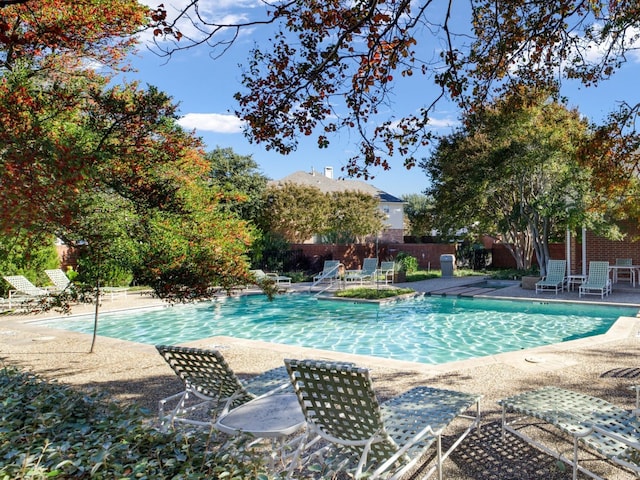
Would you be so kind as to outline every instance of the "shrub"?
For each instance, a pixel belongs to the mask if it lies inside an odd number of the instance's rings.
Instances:
[[[384,299],[407,294],[415,293],[415,290],[406,288],[402,289],[396,288],[389,289],[387,288],[383,289],[367,288],[353,288],[351,289],[343,290],[336,293],[336,297],[364,299]]]
[[[3,275],[23,275],[36,285],[45,285],[50,283],[43,270],[58,268],[60,262],[55,245],[53,236],[43,235],[35,235],[31,236],[23,232],[19,232],[12,236],[0,235],[0,270]],[[10,286],[0,279],[0,296],[7,296]]]
[[[418,259],[404,252],[399,252],[397,255],[395,260],[399,271],[403,271],[408,274],[415,273],[418,269]]]
[[[0,479],[100,479],[167,478],[194,479],[208,478],[243,479],[267,479],[258,460],[249,461],[242,453],[244,446],[240,443],[217,445],[209,432],[192,431],[163,433],[151,427],[145,419],[145,412],[135,407],[126,408],[105,400],[98,394],[82,393],[53,382],[47,382],[34,375],[22,372],[14,368],[0,369],[0,397],[2,404],[0,415]]]

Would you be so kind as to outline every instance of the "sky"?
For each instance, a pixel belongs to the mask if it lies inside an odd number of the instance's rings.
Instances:
[[[318,149],[313,136],[301,140],[297,150],[285,156],[266,150],[262,144],[250,144],[242,132],[242,122],[232,114],[238,106],[232,95],[242,89],[240,64],[247,64],[249,50],[255,43],[260,44],[272,30],[246,29],[228,52],[218,58],[212,58],[210,46],[202,45],[188,50],[177,52],[168,59],[157,55],[150,47],[150,37],[143,34],[138,52],[130,59],[136,72],[126,73],[125,79],[155,86],[170,95],[179,106],[180,124],[203,139],[207,150],[230,147],[238,155],[251,155],[258,165],[261,173],[274,180],[278,180],[296,171],[324,171],[324,167],[333,167],[334,178],[347,176],[342,169],[357,150],[358,136],[354,133],[342,131],[329,138],[331,142],[329,149]],[[576,107],[588,120],[601,121],[620,101],[637,102],[640,73],[640,56],[631,56],[629,62],[610,80],[595,88],[579,88],[565,82],[562,92],[569,98],[569,107]],[[390,158],[391,169],[385,171],[380,168],[373,170],[374,178],[366,181],[395,197],[423,193],[428,186],[428,177],[418,166],[407,171],[399,158]],[[391,114],[411,112],[423,105],[436,91],[432,81],[418,75],[408,82],[396,86],[393,95],[394,103],[388,107]],[[261,0],[200,0],[201,10],[212,18],[225,18],[231,21],[246,18],[259,12]],[[432,116],[432,128],[435,133],[446,134],[453,132],[458,124],[459,113],[453,104],[444,101],[439,103]],[[187,0],[164,1],[169,14]],[[418,153],[418,158],[430,156],[430,146]],[[152,8],[160,3],[153,0],[143,0]],[[192,34],[188,25],[182,24],[183,33]],[[432,48],[431,54],[437,52],[438,45],[429,45],[425,48]]]

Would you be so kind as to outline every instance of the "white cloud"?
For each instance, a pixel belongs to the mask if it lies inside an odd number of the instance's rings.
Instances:
[[[440,129],[457,127],[461,123],[457,119],[449,117],[445,117],[439,118],[429,117],[427,127],[433,130],[438,130]],[[400,120],[391,123],[390,126],[391,129],[398,129],[401,122]],[[415,127],[415,122],[412,122],[411,125]]]
[[[178,122],[184,129],[195,129],[201,131],[229,134],[241,133],[243,129],[244,123],[238,118],[232,114],[202,113],[189,113],[182,117]]]
[[[584,38],[580,39],[580,51],[587,61],[594,63],[600,62],[607,52],[612,49],[615,53],[624,50],[629,50],[628,56],[634,61],[638,61],[639,59],[637,50],[640,46],[640,31],[634,27],[629,27],[623,37],[616,39],[616,43],[611,36],[607,37],[599,44],[588,41]],[[594,25],[594,29],[597,35],[601,35],[602,25]]]
[[[429,120],[428,125],[433,128],[437,129],[442,128],[449,128],[456,127],[460,125],[460,121],[456,119],[448,117],[440,118],[435,118],[431,117]]]
[[[249,18],[249,13],[262,3],[257,0],[199,0],[197,4],[197,12],[191,0],[171,0],[163,4],[166,9],[169,23],[173,21],[180,15],[176,23],[177,29],[188,39],[195,42],[201,41],[212,28],[211,25],[232,25],[247,22]],[[154,37],[151,31],[145,30],[139,37],[142,43],[149,44],[155,41],[161,44],[166,40],[159,37]],[[157,8],[159,3],[157,0],[141,0],[141,2],[153,9]],[[174,42],[170,37],[167,42]],[[186,15],[179,14],[186,11]],[[224,37],[224,33],[217,36]]]

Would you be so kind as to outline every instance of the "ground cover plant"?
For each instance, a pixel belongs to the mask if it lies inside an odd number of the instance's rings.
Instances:
[[[212,478],[265,480],[269,478],[257,460],[250,460],[244,455],[242,443],[216,442],[216,437],[207,432],[160,432],[151,425],[145,412],[136,407],[126,407],[109,401],[99,393],[83,393],[55,382],[48,382],[34,375],[9,366],[0,370],[0,399],[2,407],[0,413],[0,480],[33,479],[151,479],[170,478],[191,479]]]
[[[371,299],[381,299],[395,297],[397,296],[415,293],[415,290],[408,288],[383,288],[379,289],[368,287],[361,287],[359,288],[352,288],[336,292],[336,297],[348,298]]]

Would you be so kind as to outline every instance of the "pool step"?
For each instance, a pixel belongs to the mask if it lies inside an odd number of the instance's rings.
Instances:
[[[468,297],[472,297],[479,294],[485,294],[496,290],[496,288],[473,287],[471,286],[461,286],[457,287],[453,287],[427,292],[431,295],[449,296]]]

